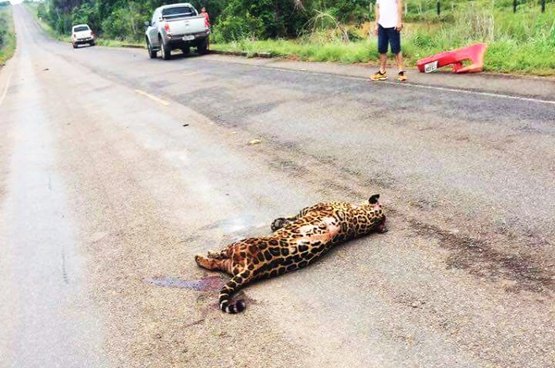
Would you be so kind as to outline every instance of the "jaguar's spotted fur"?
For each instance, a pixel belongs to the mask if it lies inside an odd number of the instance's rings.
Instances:
[[[219,303],[222,310],[228,313],[239,313],[246,308],[243,300],[231,304],[232,294],[254,280],[272,277],[304,267],[323,254],[334,245],[376,231],[385,233],[385,216],[378,200],[379,195],[372,195],[368,202],[361,205],[354,205],[343,202],[320,203],[303,209],[298,215],[287,218],[279,218],[273,221],[271,227],[273,234],[265,237],[249,238],[232,243],[220,252],[209,252],[207,257],[197,255],[195,259],[198,265],[209,270],[218,270],[226,272],[234,276],[220,291]]]

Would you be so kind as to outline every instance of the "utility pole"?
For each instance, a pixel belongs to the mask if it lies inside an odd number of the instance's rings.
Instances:
[[[544,13],[545,13],[545,6],[546,2],[547,1],[543,0],[541,2],[541,12]]]
[[[439,17],[441,13],[441,9],[440,0],[437,0],[436,4],[437,10],[437,14]]]
[[[517,9],[517,0],[513,0],[513,12],[516,13]]]

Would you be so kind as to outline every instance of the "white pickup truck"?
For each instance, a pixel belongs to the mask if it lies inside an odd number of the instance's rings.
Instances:
[[[185,55],[188,53],[191,46],[196,47],[199,54],[203,54],[207,52],[209,41],[210,28],[203,16],[199,14],[195,8],[189,3],[179,3],[177,4],[167,5],[156,8],[150,21],[144,22],[147,28],[145,33],[147,48],[150,58],[157,58],[157,51],[161,51],[162,58],[166,60],[170,59],[172,50],[177,49],[181,49]]]

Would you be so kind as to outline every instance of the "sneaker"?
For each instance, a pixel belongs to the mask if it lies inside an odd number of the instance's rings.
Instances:
[[[397,79],[402,82],[407,80],[407,75],[406,77],[405,71],[401,71],[398,73],[398,77]]]
[[[374,81],[382,81],[387,79],[387,73],[385,70],[383,73],[380,71],[377,72],[370,76],[370,79]]]

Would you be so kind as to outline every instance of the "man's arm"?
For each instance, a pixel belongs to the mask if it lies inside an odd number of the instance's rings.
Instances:
[[[403,13],[403,0],[397,0],[397,8],[398,16],[396,29],[399,31],[401,31],[403,27],[403,21],[402,23]]]

